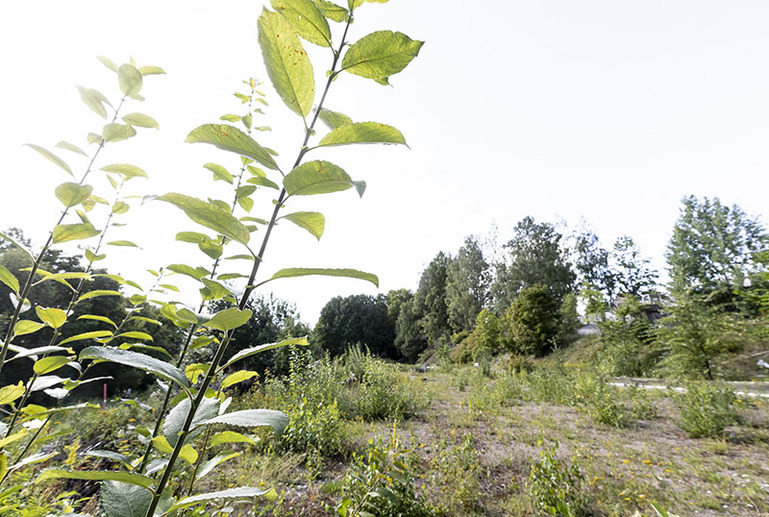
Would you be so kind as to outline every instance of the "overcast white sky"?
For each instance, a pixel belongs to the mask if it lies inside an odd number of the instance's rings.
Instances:
[[[419,57],[387,87],[355,76],[342,76],[334,85],[326,107],[346,113],[357,121],[373,120],[399,127],[412,147],[345,147],[314,157],[331,159],[369,186],[362,200],[350,192],[295,201],[290,208],[322,211],[326,216],[326,235],[319,243],[300,229],[282,225],[265,257],[268,271],[291,266],[353,267],[378,274],[381,290],[415,288],[422,269],[438,251],[456,252],[467,234],[486,234],[495,222],[502,241],[511,238],[513,224],[528,214],[540,221],[577,223],[584,217],[607,246],[623,233],[632,236],[659,268],[664,266],[663,254],[684,195],[719,196],[725,203],[738,203],[750,214],[766,216],[766,173],[769,168],[769,3],[762,1],[523,1],[393,0],[387,4],[366,4],[358,10],[351,40],[378,29],[398,30],[426,42]],[[266,79],[256,38],[256,23],[262,1],[84,1],[31,0],[6,4],[0,24],[3,72],[0,100],[0,147],[4,172],[0,181],[0,227],[21,226],[37,245],[42,244],[59,210],[52,188],[68,176],[21,144],[29,141],[51,149],[61,139],[86,147],[86,132],[100,130],[103,121],[81,104],[75,85],[94,87],[116,100],[115,76],[94,58],[98,55],[164,67],[168,75],[147,77],[143,93],[148,101],[129,108],[156,117],[162,129],[141,131],[138,138],[106,148],[99,164],[130,162],[145,168],[152,180],[134,185],[136,194],[162,194],[171,190],[201,197],[224,194],[211,188],[202,164],[212,161],[235,166],[231,157],[208,146],[181,143],[190,130],[240,106],[231,95],[249,75]],[[196,229],[167,204],[153,203],[129,211],[126,230],[116,229],[114,238],[133,238],[143,250],[115,249],[104,266],[146,283],[139,271],[179,261],[206,264],[204,255],[172,244],[176,231]],[[313,323],[322,307],[332,296],[378,292],[363,282],[331,279],[294,279],[271,284],[277,295],[297,303],[304,319]],[[285,168],[295,158],[302,125],[268,86],[270,106],[265,123],[275,130],[258,137],[261,143],[279,150]],[[307,43],[319,82],[330,62],[327,55]],[[70,152],[58,151],[77,170],[83,166]]]

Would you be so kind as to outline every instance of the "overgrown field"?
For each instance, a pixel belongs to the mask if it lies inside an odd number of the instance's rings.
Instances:
[[[243,436],[242,443],[209,444],[208,457],[233,456],[200,477],[195,489],[220,490],[243,484],[275,487],[277,496],[196,510],[193,515],[343,515],[419,516],[438,515],[656,515],[651,502],[677,515],[769,515],[769,399],[735,394],[727,385],[691,383],[682,391],[615,387],[591,371],[567,364],[530,366],[527,362],[501,361],[489,370],[471,367],[437,367],[424,371],[387,363],[356,350],[336,360],[315,360],[298,352],[294,356],[288,377],[263,380],[244,394],[233,393],[233,406],[268,407],[285,411],[291,422],[277,440],[269,433]],[[112,401],[108,410],[81,410],[69,424],[92,432],[44,466],[122,468],[109,459],[88,454],[95,449],[137,448],[135,428],[146,414],[140,407]],[[56,481],[41,492],[39,484],[20,493],[28,515],[58,515],[70,511],[98,515],[98,483],[79,481]],[[209,458],[201,458],[175,481],[175,492],[184,494],[194,465],[198,468]],[[50,447],[56,447],[56,436],[50,436]]]

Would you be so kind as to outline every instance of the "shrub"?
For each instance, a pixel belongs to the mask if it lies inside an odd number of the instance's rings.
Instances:
[[[539,455],[539,460],[532,463],[527,485],[534,505],[538,512],[566,517],[574,517],[585,514],[587,500],[582,492],[584,477],[577,464],[570,464],[557,458],[556,454],[558,446],[557,443],[552,447],[542,449]]]
[[[479,453],[476,448],[472,434],[465,434],[458,444],[450,446],[445,439],[440,442],[440,454],[433,460],[432,465],[433,478],[440,487],[442,496],[437,507],[439,513],[447,515],[465,515],[480,507],[484,496],[480,479],[485,473],[479,461]]]
[[[620,394],[618,388],[608,385],[605,380],[594,374],[587,372],[581,372],[577,375],[575,387],[576,402],[584,412],[588,414],[595,422],[613,426],[619,426],[625,423],[626,417],[626,411],[624,406],[618,402]]]
[[[401,449],[398,441],[394,440],[390,445],[369,441],[368,448],[364,455],[354,455],[353,461],[345,475],[341,488],[343,497],[336,507],[337,514],[342,517],[355,517],[365,515],[374,515],[378,517],[428,517],[432,515],[423,495],[414,488],[414,478],[409,465],[411,461],[409,450]]]
[[[703,382],[689,382],[684,387],[684,391],[675,395],[675,402],[680,412],[680,426],[691,438],[708,437],[718,437],[722,436],[726,427],[737,423],[738,415],[733,406],[736,398],[732,390],[724,386],[713,385]]]
[[[518,353],[535,355],[540,357],[545,355],[553,350],[561,329],[560,305],[548,287],[540,284],[536,285],[523,289],[510,307],[507,314],[510,324],[513,350]]]

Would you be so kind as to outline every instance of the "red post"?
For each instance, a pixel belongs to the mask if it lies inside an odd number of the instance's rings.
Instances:
[[[103,385],[103,398],[102,409],[106,410],[107,406],[107,385],[105,382]]]

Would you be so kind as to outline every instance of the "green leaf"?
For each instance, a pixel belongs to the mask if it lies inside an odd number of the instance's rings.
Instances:
[[[251,487],[238,487],[215,492],[210,492],[187,497],[180,500],[171,507],[170,511],[195,505],[201,502],[207,501],[225,499],[223,500],[249,498],[265,496],[272,492],[272,488],[267,490]]]
[[[80,296],[77,301],[80,302],[92,298],[104,296],[122,296],[121,292],[114,290],[94,290],[85,293]]]
[[[22,381],[20,381],[15,385],[10,385],[0,388],[0,406],[12,403],[19,398],[26,392],[25,387]]]
[[[116,142],[128,139],[136,135],[136,131],[132,126],[116,123],[111,123],[104,126],[102,134],[103,139],[107,142]]]
[[[286,219],[309,232],[319,240],[324,232],[325,220],[323,214],[316,212],[296,212],[282,216],[281,219]]]
[[[319,115],[320,120],[328,127],[333,130],[334,129],[353,123],[351,118],[341,113],[332,111],[327,109],[323,108]]]
[[[232,175],[227,171],[225,167],[214,163],[208,163],[203,166],[214,174],[214,181],[219,180],[224,181],[230,184],[233,184],[234,179]]]
[[[248,243],[250,236],[248,229],[230,213],[214,205],[192,197],[176,193],[168,193],[156,199],[173,204],[184,211],[188,217],[199,224],[204,226],[230,238],[244,245]]]
[[[259,186],[263,186],[279,190],[280,186],[265,177],[258,176],[254,176],[246,180],[247,183]]]
[[[123,454],[111,451],[93,449],[83,453],[83,456],[89,457],[87,456],[109,459],[120,463],[132,469],[130,457]],[[128,405],[135,405],[139,408],[139,404],[135,400],[125,401]]]
[[[91,250],[87,249],[86,248],[85,253],[86,259],[90,262],[94,262],[105,259],[106,258],[106,254],[102,254],[98,255],[94,254]]]
[[[72,182],[65,182],[56,187],[55,192],[56,197],[62,202],[66,208],[70,208],[79,205],[88,199],[93,191],[93,187],[89,185],[82,185]]]
[[[240,370],[226,377],[222,382],[220,388],[224,389],[238,383],[245,381],[254,377],[258,376],[258,373],[254,371]]]
[[[112,207],[112,214],[119,215],[127,212],[131,208],[128,204],[122,201],[117,201]],[[117,242],[130,242],[128,241],[114,241]],[[135,246],[135,244],[129,244]]]
[[[81,96],[82,101],[95,113],[106,119],[107,117],[107,113],[104,104],[111,105],[102,94],[96,90],[79,86],[77,86]]]
[[[216,300],[224,298],[228,296],[233,296],[233,293],[225,286],[213,280],[206,278],[201,278],[201,282],[206,286],[202,289],[207,291],[206,292],[205,300]]]
[[[145,517],[153,498],[152,493],[142,487],[129,484],[112,481],[102,482],[99,494],[101,505],[108,517]]]
[[[404,69],[419,52],[424,42],[413,40],[401,32],[383,31],[377,31],[362,38],[350,47],[343,58],[342,69],[353,74],[372,79],[381,84],[387,85],[389,76],[393,75]]]
[[[40,306],[36,306],[35,309],[38,316],[43,323],[55,329],[59,328],[66,323],[67,315],[64,310],[56,308],[47,308]]]
[[[299,36],[304,39],[310,42],[323,47],[331,47],[331,33],[327,20],[320,10],[316,7],[312,0],[271,0],[272,7],[286,18]]]
[[[68,150],[82,155],[87,157],[87,155],[83,150],[71,143],[64,141],[59,141],[55,146],[55,147]]]
[[[28,357],[32,358],[33,360],[37,360],[38,356],[54,352],[65,351],[69,353],[73,353],[73,349],[57,346],[46,346],[29,349],[21,347],[17,347],[14,345],[10,345],[9,349],[17,353],[16,355],[6,361],[14,360],[19,358]]]
[[[221,453],[201,464],[195,474],[195,478],[197,481],[209,473],[215,468],[221,464],[229,460],[242,455],[241,451],[233,453]],[[215,440],[218,435],[215,435],[212,440],[212,445]],[[231,433],[235,435],[239,433]],[[254,443],[252,439],[250,443]]]
[[[165,71],[161,68],[156,66],[144,66],[139,68],[139,72],[144,76],[149,75],[164,75]]]
[[[60,342],[59,345],[61,345],[72,342],[89,339],[95,339],[95,340],[107,338],[111,338],[113,334],[111,331],[103,330],[99,330],[97,331],[91,331],[83,333],[78,334],[70,337]]]
[[[185,242],[196,244],[208,239],[210,240],[210,237],[204,234],[197,232],[180,232],[176,234],[175,240]]]
[[[279,14],[264,9],[258,20],[258,37],[268,75],[276,91],[290,109],[299,115],[305,117],[310,114],[315,96],[315,89],[312,65],[301,43],[293,29],[286,19]]]
[[[91,280],[91,274],[79,272],[75,273],[58,273],[52,274],[38,269],[38,274],[43,275],[42,279],[37,281],[32,285],[37,285],[47,281],[56,281],[70,288],[71,288],[70,284],[64,281],[73,279],[84,280]]]
[[[324,137],[317,146],[334,146],[361,143],[406,144],[404,137],[396,128],[386,125],[373,122],[358,123],[350,124],[336,128]]]
[[[166,268],[166,269],[179,274],[183,274],[191,277],[197,280],[202,280],[200,279],[209,274],[209,272],[202,267],[194,268],[190,266],[182,264],[172,264]]]
[[[39,146],[32,144],[27,143],[28,144],[23,144],[31,148],[55,164],[69,174],[74,177],[71,168],[63,160],[53,153]]]
[[[319,8],[326,18],[336,22],[340,22],[345,21],[348,13],[347,9],[344,8],[326,0],[314,0],[318,8]]]
[[[136,244],[130,241],[124,240],[119,240],[117,241],[112,241],[105,244],[109,245],[123,247],[138,247]]]
[[[135,126],[147,128],[160,128],[156,120],[149,116],[141,113],[132,113],[126,115],[122,117],[123,121],[130,125]]]
[[[199,249],[205,253],[206,255],[215,260],[219,258],[223,253],[223,246],[219,240],[215,240],[208,238],[206,238],[201,240],[198,244]]]
[[[172,359],[172,357],[168,351],[163,348],[158,346],[154,346],[146,345],[139,343],[126,343],[119,345],[119,348],[123,350],[130,350],[134,349],[154,351],[166,356],[170,359]]]
[[[97,56],[97,60],[98,59],[108,68],[116,73],[118,72],[118,67],[113,61],[108,58],[104,56]]]
[[[13,291],[18,294],[20,289],[19,280],[4,266],[0,264],[0,281],[8,287]]]
[[[142,177],[146,178],[148,177],[145,171],[136,166],[128,164],[113,164],[102,167],[101,170],[106,172],[118,174],[127,180],[137,177]]]
[[[53,243],[60,243],[69,241],[87,239],[99,235],[101,232],[95,229],[91,223],[80,223],[78,224],[66,224],[56,226],[53,231]]]
[[[194,465],[198,458],[198,453],[190,444],[185,444],[180,451],[179,457],[184,460],[190,465]]]
[[[325,161],[312,161],[300,165],[283,178],[284,187],[289,195],[310,195],[330,193],[349,189],[355,185],[347,173],[335,164]]]
[[[16,246],[20,250],[26,254],[28,258],[34,262],[35,258],[31,250],[30,250],[24,245],[20,242],[6,233],[0,232],[0,238],[4,239],[10,242]]]
[[[29,320],[19,320],[14,327],[13,335],[18,336],[30,334],[36,332],[45,326],[41,323]]]
[[[147,355],[131,351],[108,347],[90,346],[81,351],[79,357],[81,362],[88,359],[111,362],[133,367],[153,374],[164,379],[177,383],[181,387],[186,389],[189,385],[187,378],[182,371],[165,362]]]
[[[34,372],[38,375],[44,375],[59,369],[69,363],[72,359],[65,356],[49,356],[38,360],[34,363],[33,368]]]
[[[242,119],[242,117],[237,115],[231,114],[227,114],[220,117],[220,120],[222,120],[230,122],[240,122]]]
[[[360,6],[364,3],[386,3],[390,0],[348,0],[348,5],[350,10],[352,10]]]
[[[45,469],[37,477],[34,482],[39,483],[53,479],[105,480],[111,480],[118,481],[150,489],[154,483],[153,479],[142,475],[118,471],[99,471],[77,470],[72,471],[60,469]]]
[[[91,144],[98,143],[102,142],[103,139],[101,135],[91,132],[87,134],[87,142]]]
[[[247,443],[252,445],[256,445],[256,442],[251,438],[243,434],[232,431],[224,431],[214,434],[210,443],[211,447],[222,444],[237,443]]]
[[[99,321],[110,325],[115,328],[118,326],[109,318],[104,316],[88,314],[83,314],[76,319],[81,320],[90,320]]]
[[[264,166],[276,171],[278,167],[271,154],[254,140],[238,128],[229,125],[205,124],[197,128],[190,132],[185,141],[189,143],[205,143],[213,145],[219,149],[231,152],[253,159]]]
[[[263,409],[253,409],[251,410],[243,410],[225,414],[206,420],[202,421],[197,425],[202,426],[217,424],[224,424],[239,427],[272,427],[279,436],[282,433],[289,420],[286,415],[279,411]]]
[[[252,316],[252,311],[248,310],[241,310],[237,308],[229,308],[217,313],[207,322],[203,325],[209,328],[227,331],[234,329],[246,324]]]
[[[147,341],[153,341],[153,337],[145,332],[135,331],[128,331],[114,336],[114,338],[122,337],[128,339],[135,339]]]
[[[310,344],[305,336],[300,338],[291,338],[278,342],[260,345],[244,349],[232,356],[220,369],[221,370],[225,369],[240,360],[266,351],[290,345],[303,346],[307,346]]]
[[[191,403],[189,399],[185,398],[170,411],[164,422],[162,433],[172,447],[176,446],[178,439],[191,408]],[[196,432],[191,432],[187,439],[191,440],[203,430],[194,428],[200,427],[203,422],[215,417],[219,414],[220,403],[219,399],[204,397],[193,418],[190,430]]]
[[[135,96],[141,91],[143,80],[142,75],[132,64],[122,64],[118,70],[118,80],[121,91],[128,96]]]
[[[289,268],[280,270],[273,275],[270,280],[315,275],[353,278],[367,281],[372,283],[378,287],[378,276],[352,269],[338,269],[316,268]]]

